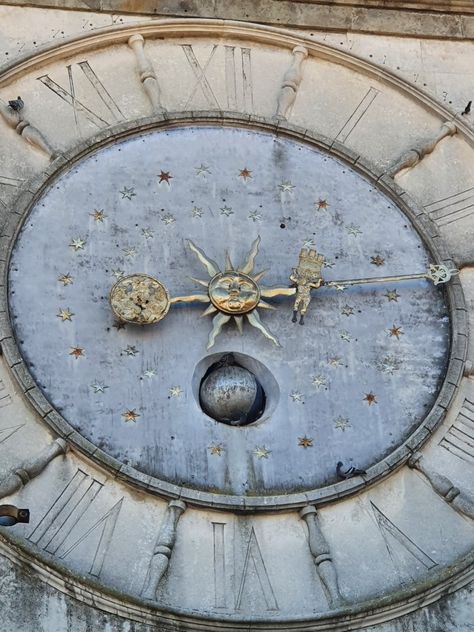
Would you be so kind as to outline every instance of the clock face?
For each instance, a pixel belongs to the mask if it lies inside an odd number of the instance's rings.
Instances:
[[[298,266],[301,249],[324,255],[321,275],[327,281],[424,273],[433,259],[419,234],[401,210],[369,181],[337,159],[308,144],[256,130],[195,126],[134,136],[93,153],[57,179],[34,205],[18,238],[10,264],[9,297],[17,341],[30,370],[48,399],[75,429],[109,455],[157,479],[234,497],[311,491],[335,482],[336,462],[368,469],[404,442],[430,412],[444,377],[449,343],[449,321],[444,292],[425,279],[315,289],[303,325],[293,320],[292,271]],[[223,423],[202,401],[202,380],[228,354],[260,384],[263,400],[251,423]],[[160,323],[139,325],[118,320],[108,300],[112,286],[132,293],[126,278],[139,274],[155,277],[160,283],[152,288],[164,300],[168,291],[172,307],[160,311]],[[213,390],[209,397],[219,399],[221,393]]]

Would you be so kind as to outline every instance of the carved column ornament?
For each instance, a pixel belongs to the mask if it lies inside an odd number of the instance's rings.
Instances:
[[[134,34],[129,38],[128,43],[129,47],[133,50],[136,60],[139,73],[139,77],[145,91],[156,113],[160,113],[164,111],[160,98],[160,90],[156,74],[151,62],[145,54],[144,47],[145,40],[141,34]]]
[[[401,171],[402,169],[416,166],[423,158],[434,150],[439,142],[447,136],[451,136],[457,133],[457,127],[452,121],[446,121],[441,127],[436,135],[432,138],[410,149],[399,157],[387,170],[387,174],[393,177]]]
[[[443,498],[446,502],[451,504],[456,511],[474,520],[474,499],[471,495],[455,486],[446,476],[440,474],[425,464],[423,456],[420,452],[415,452],[408,462],[409,467],[420,471],[427,479],[435,492]]]
[[[178,500],[172,500],[169,503],[162,523],[160,529],[153,554],[143,592],[143,596],[147,599],[153,600],[156,599],[156,593],[160,582],[169,565],[170,558],[173,550],[176,539],[177,526],[179,519],[186,508],[186,504]]]
[[[329,604],[333,608],[340,606],[344,601],[339,589],[336,570],[332,558],[329,546],[324,536],[320,527],[316,509],[313,505],[309,505],[300,510],[299,515],[307,523],[309,538],[309,547],[315,563],[318,574],[324,587]]]
[[[303,77],[302,66],[303,61],[308,55],[308,50],[302,46],[297,46],[292,50],[293,59],[289,67],[285,73],[278,97],[278,101],[276,117],[280,119],[286,119],[290,108],[294,103],[298,89]]]
[[[38,129],[30,124],[30,122],[25,119],[21,113],[11,109],[8,105],[0,102],[0,114],[8,124],[11,127],[23,138],[35,147],[46,153],[50,160],[52,160],[58,155]]]
[[[34,458],[24,462],[19,467],[12,470],[0,484],[0,499],[14,493],[27,484],[32,479],[39,475],[54,458],[67,452],[67,442],[60,438],[58,438],[49,445]]]

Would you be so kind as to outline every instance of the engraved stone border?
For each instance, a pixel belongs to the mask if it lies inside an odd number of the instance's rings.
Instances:
[[[230,620],[209,614],[192,616],[187,612],[161,607],[156,603],[106,587],[99,581],[72,571],[62,562],[52,558],[24,539],[9,532],[7,540],[0,528],[0,555],[22,568],[26,572],[62,593],[96,609],[122,617],[127,620],[156,626],[162,632],[207,632],[211,630],[218,632],[233,632],[255,630],[270,632],[277,630],[299,632],[359,631],[364,628],[384,623],[418,610],[468,585],[474,578],[474,552],[437,572],[431,574],[423,581],[399,590],[392,594],[358,603],[345,605],[328,613],[294,617],[286,619],[258,622],[251,615],[240,620]]]
[[[442,263],[454,267],[437,228],[424,211],[391,178],[337,141],[331,140],[312,131],[277,120],[246,114],[222,111],[168,113],[124,123],[108,128],[57,158],[39,175],[33,178],[23,186],[16,199],[0,240],[0,339],[0,344],[7,363],[26,397],[53,432],[65,439],[76,449],[112,473],[116,477],[134,486],[166,498],[181,498],[192,505],[239,511],[273,511],[304,507],[308,503],[321,505],[358,492],[406,463],[412,453],[421,447],[443,420],[463,377],[468,338],[467,311],[460,281],[455,276],[446,289],[451,318],[451,342],[449,362],[443,385],[432,408],[420,425],[403,444],[368,470],[366,475],[345,480],[322,488],[293,494],[249,497],[212,493],[179,486],[145,474],[105,453],[77,432],[52,406],[35,383],[18,349],[9,320],[8,303],[8,264],[16,238],[32,207],[57,178],[83,158],[117,141],[156,130],[190,126],[220,126],[267,132],[315,147],[340,159],[369,180],[395,203],[407,216],[437,263]]]

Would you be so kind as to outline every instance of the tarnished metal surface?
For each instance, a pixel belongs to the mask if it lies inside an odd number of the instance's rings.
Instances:
[[[118,280],[111,289],[109,297],[112,310],[117,318],[122,321],[138,324],[150,324],[158,322],[167,314],[170,305],[169,296],[167,290],[157,279],[143,274],[134,274]]]

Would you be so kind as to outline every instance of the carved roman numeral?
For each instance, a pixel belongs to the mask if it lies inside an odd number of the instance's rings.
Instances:
[[[224,46],[225,81],[227,102],[225,106],[220,104],[206,74],[216,53],[220,47],[214,44],[203,65],[198,61],[192,45],[182,45],[183,51],[195,78],[195,82],[191,90],[185,105],[185,109],[189,109],[199,90],[210,109],[223,109],[253,111],[253,90],[251,56],[251,49],[233,46]]]
[[[470,188],[428,204],[424,207],[430,217],[440,226],[445,226],[457,221],[470,217],[474,212],[474,186]]]
[[[454,422],[439,443],[440,446],[466,462],[474,464],[474,403],[465,398],[463,405]]]
[[[244,564],[241,577],[238,586],[235,608],[237,610],[241,609],[245,585],[249,578],[251,567],[254,571],[268,610],[277,610],[279,609],[260,547],[253,527],[252,527],[247,546]]]
[[[98,128],[103,128],[116,122],[124,119],[124,115],[102,82],[98,77],[87,60],[77,64],[93,89],[94,94],[105,107],[108,112],[108,117],[101,115],[97,112],[97,107],[93,111],[92,106],[88,107],[76,97],[76,87],[73,74],[73,68],[70,64],[67,67],[69,91],[56,82],[48,75],[44,75],[36,78],[40,81],[60,98],[73,108],[76,125],[79,133],[79,115],[81,115]]]
[[[0,444],[3,443],[13,435],[21,428],[26,424],[19,424],[19,425],[2,428],[0,430]]]
[[[233,571],[232,575],[235,579],[235,589],[236,587],[234,610],[242,609],[247,592],[260,595],[264,602],[267,610],[280,610],[278,605],[267,568],[254,528],[252,527],[247,541],[244,547],[245,555],[241,574],[238,578]],[[228,603],[226,591],[227,569],[225,550],[225,523],[212,523],[213,529],[213,547],[215,608],[226,608]]]
[[[221,523],[213,522],[213,546],[214,574],[214,588],[215,600],[214,604],[216,608],[227,608],[226,591],[226,570],[225,547],[225,523]]]
[[[84,528],[84,523],[82,519],[102,489],[104,484],[78,469],[31,533],[28,539],[42,549],[63,559],[69,555],[79,544],[96,532],[100,533],[95,549],[89,572],[96,577],[100,575],[122,505],[123,498],[116,503],[88,528]]]
[[[7,391],[6,385],[5,385],[4,381],[0,379],[0,408],[3,408],[12,404],[12,400],[11,396]]]
[[[430,569],[437,565],[437,562],[433,559],[425,552],[384,514],[372,501],[371,503],[372,511],[383,538],[390,557],[396,566],[397,553],[393,545],[393,540],[397,541],[408,553],[426,568]]]
[[[367,112],[377,96],[381,92],[374,87],[370,87],[365,95],[346,121],[336,136],[335,139],[342,143],[346,142],[348,138],[353,131]]]

